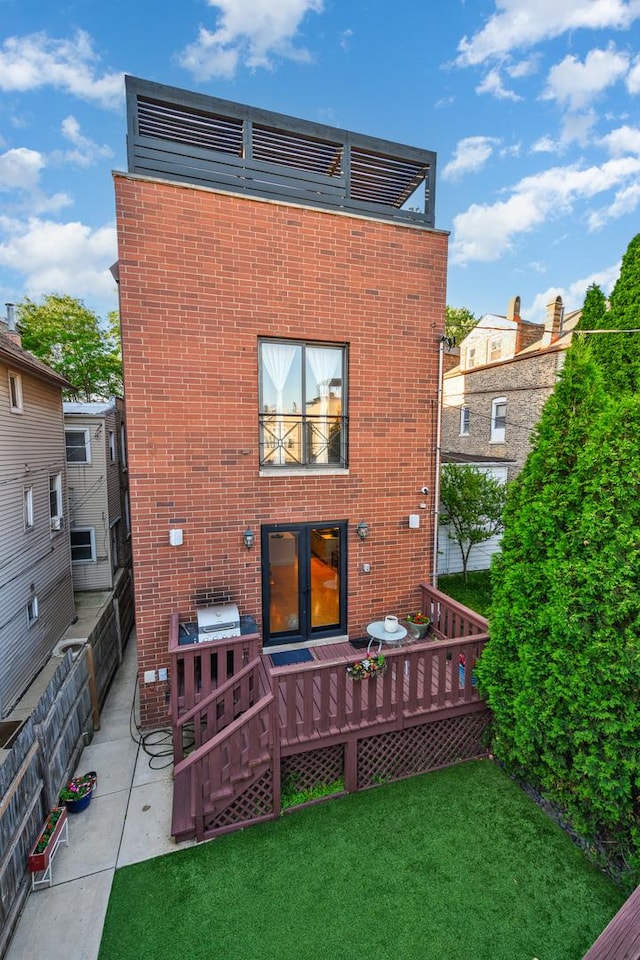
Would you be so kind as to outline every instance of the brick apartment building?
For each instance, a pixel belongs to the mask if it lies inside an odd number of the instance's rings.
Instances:
[[[531,323],[520,317],[520,297],[510,299],[506,315],[486,314],[460,345],[459,362],[446,363],[443,382],[442,441],[442,462],[447,463],[471,463],[504,481],[512,480],[521,470],[530,449],[531,434],[540,417],[545,402],[552,393],[581,311],[565,313],[561,296],[548,303],[544,325]],[[439,573],[454,573],[461,569],[458,547],[449,541],[444,529],[440,532]],[[486,569],[491,556],[499,546],[499,536],[473,548],[469,569]]]
[[[115,174],[123,351],[127,407],[129,472],[142,720],[147,727],[166,722],[170,674],[166,680],[169,616],[195,621],[199,604],[228,599],[255,621],[266,649],[279,649],[363,636],[367,622],[387,613],[403,614],[418,604],[418,584],[433,575],[436,510],[424,487],[435,489],[438,376],[446,291],[447,235],[434,227],[435,154],[127,77],[128,172]]]

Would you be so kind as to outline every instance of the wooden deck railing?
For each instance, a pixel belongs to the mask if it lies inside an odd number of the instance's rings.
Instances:
[[[255,704],[268,688],[268,679],[261,659],[254,658],[252,661],[180,716],[173,727],[174,763],[180,762],[185,755],[186,749],[197,749],[208,740],[214,737]]]
[[[274,698],[270,691],[241,716],[236,718],[231,724],[174,766],[174,781],[186,777],[190,778],[191,811],[197,839],[202,840],[205,835],[205,814],[211,815],[217,802],[224,802],[234,794],[236,783],[246,780],[259,765],[269,763],[272,757],[272,744],[273,722],[272,713]]]
[[[262,645],[261,636],[257,633],[208,642],[179,645],[179,615],[175,613],[170,617],[169,634],[169,652],[171,659],[172,694],[171,703],[171,714],[172,726],[176,725],[179,717],[237,673],[260,654]]]
[[[395,649],[385,648],[386,671],[374,680],[355,681],[347,675],[347,665],[359,659],[319,662],[279,668],[271,671],[274,688],[281,743],[283,747],[334,736],[371,726],[379,727],[387,723],[397,728],[399,722],[440,709],[467,705],[480,699],[474,682],[473,669],[488,638],[486,634],[453,640],[426,641]],[[464,681],[460,683],[459,654],[465,657]]]
[[[486,634],[488,630],[488,622],[483,616],[470,609],[423,581],[420,585],[422,596],[422,611],[430,618],[434,632],[443,638],[456,638],[479,634]]]

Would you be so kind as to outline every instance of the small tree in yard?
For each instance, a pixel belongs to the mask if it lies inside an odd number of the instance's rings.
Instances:
[[[458,346],[477,324],[478,320],[472,312],[467,307],[454,307],[447,305],[445,313],[445,336],[454,339]]]
[[[503,522],[502,518],[507,486],[486,473],[471,465],[444,464],[441,471],[440,499],[442,508],[440,522],[449,525],[448,537],[458,544],[462,558],[464,582],[468,580],[467,568],[470,553],[473,547],[489,539],[503,530]]]

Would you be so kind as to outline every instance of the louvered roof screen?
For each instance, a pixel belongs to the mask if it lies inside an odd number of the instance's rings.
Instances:
[[[129,126],[129,171],[259,196],[366,213],[388,219],[406,220],[434,226],[434,199],[435,153],[401,145],[209,97],[126,77]],[[406,206],[419,198],[424,208]]]

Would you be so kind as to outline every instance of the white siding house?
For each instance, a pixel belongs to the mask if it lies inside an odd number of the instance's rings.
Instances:
[[[80,591],[113,589],[115,575],[118,569],[129,565],[131,557],[129,523],[126,448],[126,431],[123,400],[113,398],[105,402],[64,402],[66,458],[69,490],[70,536],[74,588]]]
[[[44,664],[75,616],[69,544],[65,447],[61,390],[72,387],[65,379],[21,348],[19,334],[0,322],[0,507],[2,515],[0,530],[0,717],[6,716]]]

